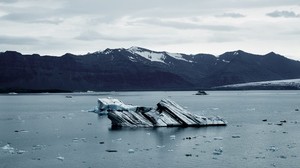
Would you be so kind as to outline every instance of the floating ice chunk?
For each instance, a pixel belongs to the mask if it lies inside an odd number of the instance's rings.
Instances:
[[[79,138],[73,138],[72,141],[74,142],[78,142],[79,140]]]
[[[22,154],[26,152],[25,150],[19,150],[18,149],[17,154]]]
[[[164,148],[166,146],[164,145],[160,146],[162,145],[157,145],[157,148]]]
[[[271,146],[267,149],[265,150],[273,152],[278,151],[278,148],[274,146]]]
[[[171,135],[170,138],[171,140],[175,140],[176,138],[176,136],[175,135]]]
[[[129,148],[128,153],[134,153],[136,151],[134,149],[130,149]]]
[[[15,153],[15,149],[8,144],[4,146],[1,148],[5,151],[3,152],[7,152],[13,154]]]
[[[216,155],[221,155],[223,152],[223,148],[221,147],[219,148],[214,150],[213,154]]]
[[[240,135],[232,135],[232,138],[240,138]]]
[[[44,145],[33,145],[32,148],[32,150],[42,150],[40,149],[47,147]]]
[[[64,161],[65,158],[61,156],[55,158],[59,160],[61,161]]]
[[[107,149],[106,152],[117,152],[117,150],[113,149]]]
[[[16,130],[13,132],[20,133],[28,133],[30,131],[24,130]]]
[[[223,140],[223,137],[214,137],[214,140]]]

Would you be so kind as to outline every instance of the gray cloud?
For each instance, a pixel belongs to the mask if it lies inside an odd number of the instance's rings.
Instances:
[[[18,1],[19,0],[0,0],[0,3],[9,3],[7,4],[11,3],[14,3]]]
[[[238,13],[224,13],[221,15],[216,15],[216,17],[222,17],[237,18],[241,18],[245,17],[245,15]]]
[[[101,34],[95,31],[86,31],[82,33],[79,36],[75,37],[75,39],[85,41],[94,41],[99,40],[116,41],[132,41],[145,39],[143,37],[127,36],[123,36],[121,35],[119,36],[115,34],[108,35],[104,34]]]
[[[50,15],[46,13],[35,13],[27,12],[25,13],[13,13],[7,14],[1,17],[0,18],[0,19],[12,21],[16,22],[31,23],[43,23],[54,24],[58,24],[63,22],[63,19],[58,17],[53,17]]]
[[[232,34],[228,36],[229,35],[219,33],[218,34],[214,34],[210,36],[207,40],[207,42],[214,43],[221,43],[232,42],[243,41],[241,37],[237,36]]]
[[[214,15],[219,12],[225,9],[231,9],[231,10],[243,8],[247,9],[251,8],[268,7],[272,7],[284,5],[299,5],[299,0],[249,0],[245,1],[227,0],[205,0],[197,1],[163,0],[165,1],[157,0],[146,1],[144,0],[121,0],[123,1],[115,0],[104,1],[98,0],[89,0],[88,2],[80,0],[65,0],[63,5],[57,12],[71,15],[75,14],[78,15],[82,14],[87,15],[105,15],[106,20],[114,20],[121,17],[125,15],[131,16],[146,17],[155,17],[172,18],[188,16],[194,15],[193,16],[206,14],[210,14]]]
[[[234,26],[224,25],[217,25],[203,24],[192,22],[185,22],[170,20],[164,20],[152,18],[146,18],[148,19],[143,19],[136,21],[130,23],[133,24],[144,24],[160,26],[164,27],[168,27],[176,29],[200,29],[216,31],[230,31],[237,30],[238,28]],[[180,20],[179,18],[178,20]]]
[[[270,13],[265,14],[268,16],[276,18],[280,17],[289,18],[299,18],[300,16],[300,14],[296,14],[295,12],[291,11],[274,11]]]
[[[38,44],[39,42],[40,41],[35,38],[29,37],[22,37],[12,36],[0,35],[0,44],[4,44],[17,45],[29,45]]]

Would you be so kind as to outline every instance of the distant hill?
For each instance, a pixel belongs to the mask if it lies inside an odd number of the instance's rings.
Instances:
[[[132,47],[128,49],[108,49],[83,55],[66,54],[62,56],[41,56],[37,54],[28,55],[24,55],[15,51],[8,51],[0,53],[0,92],[19,91],[50,90],[59,91],[85,91],[89,90],[100,91],[123,90],[180,90],[207,89],[213,87],[231,84],[262,81],[300,78],[300,62],[293,60],[272,52],[265,55],[257,55],[240,51],[227,52],[219,56],[207,54],[199,54],[191,55],[175,53],[151,51],[151,50],[138,47]]]

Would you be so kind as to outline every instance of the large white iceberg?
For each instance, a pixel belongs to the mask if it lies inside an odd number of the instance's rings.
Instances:
[[[136,111],[137,106],[129,105],[124,104],[123,102],[117,99],[115,99],[108,97],[109,98],[104,98],[98,99],[98,105],[97,109],[93,110],[95,112],[101,115],[102,114],[106,114],[111,111]]]
[[[156,108],[138,106],[128,105],[117,99],[109,98],[99,98],[98,101],[98,107],[97,114],[107,114],[112,123],[112,126],[125,127],[168,127],[172,126],[183,127],[188,127],[211,126],[223,126],[228,123],[220,117],[207,117],[193,114],[188,111],[184,109],[173,101],[168,99],[163,99],[158,103]]]

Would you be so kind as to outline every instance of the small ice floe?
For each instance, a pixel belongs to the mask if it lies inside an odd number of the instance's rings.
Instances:
[[[278,158],[285,159],[287,159],[287,156],[281,155],[279,156],[278,157]]]
[[[295,148],[296,146],[296,144],[294,143],[290,144],[288,144],[287,147],[289,149]]]
[[[173,152],[174,150],[173,149],[169,149],[168,152]]]
[[[175,140],[176,138],[176,136],[175,135],[171,135],[170,138],[171,140]]]
[[[265,159],[265,156],[256,156],[255,159]]]
[[[40,149],[47,147],[44,145],[33,145],[32,148],[32,150],[42,150]]]
[[[134,149],[130,149],[129,148],[128,153],[134,153],[136,151]]]
[[[240,135],[232,135],[232,138],[240,138]]]
[[[117,150],[113,149],[107,149],[106,152],[113,153],[113,152],[117,152]]]
[[[214,137],[214,140],[223,140],[223,137]]]
[[[214,150],[213,154],[216,155],[221,155],[223,152],[223,148],[221,147],[219,148]]]
[[[164,148],[165,146],[166,145],[159,146],[161,145],[157,145],[157,148]]]
[[[26,152],[25,150],[19,150],[18,149],[17,154],[22,154]]]
[[[273,152],[278,151],[278,148],[274,146],[271,146],[267,149],[265,150]]]
[[[191,137],[186,137],[185,139],[189,140],[193,139]]]
[[[25,130],[21,129],[23,130],[16,130],[13,132],[20,133],[28,133],[30,131]]]
[[[64,161],[65,158],[61,156],[59,156],[57,157],[55,158],[61,161]]]
[[[2,149],[3,151],[9,153],[14,154],[15,153],[15,149],[14,148],[9,145],[11,144],[8,144],[2,147]]]
[[[255,111],[257,109],[253,108],[248,108],[247,111]]]
[[[73,138],[72,141],[74,142],[78,142],[79,140],[79,138]]]
[[[152,134],[148,132],[148,133],[145,134],[150,135]]]

